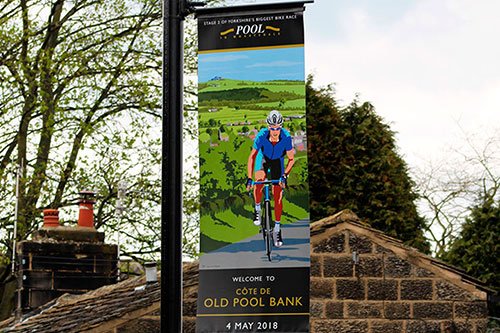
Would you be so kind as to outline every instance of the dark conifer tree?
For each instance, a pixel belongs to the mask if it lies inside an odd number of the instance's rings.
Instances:
[[[415,203],[417,196],[413,189],[413,182],[408,174],[407,165],[397,153],[393,132],[375,112],[374,107],[369,103],[360,103],[356,101],[346,108],[338,108],[330,88],[318,90],[312,88],[309,81],[307,88],[309,167],[311,200],[311,219],[316,220],[344,209],[350,209],[373,227],[402,240],[407,244],[425,252],[429,252],[429,245],[423,235],[424,219],[418,214]]]
[[[443,259],[456,266],[461,268],[471,275],[484,282],[500,292],[500,203],[492,198],[488,197],[471,209],[471,213],[462,226],[462,229],[459,235],[450,246],[450,250],[445,255]]]

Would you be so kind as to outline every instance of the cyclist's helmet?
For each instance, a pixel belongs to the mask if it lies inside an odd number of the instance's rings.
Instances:
[[[276,110],[272,110],[269,114],[266,120],[268,125],[277,125],[281,126],[283,123],[283,118],[281,114]]]

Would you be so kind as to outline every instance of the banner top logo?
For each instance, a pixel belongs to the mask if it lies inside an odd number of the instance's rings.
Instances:
[[[281,28],[268,25],[260,24],[254,24],[250,25],[239,25],[234,28],[231,28],[224,31],[220,32],[220,37],[226,39],[231,37],[234,38],[244,38],[261,37],[280,36]]]
[[[277,48],[286,46],[290,47],[303,46],[303,29],[297,28],[302,26],[303,16],[302,12],[294,13],[279,13],[273,14],[265,13],[250,16],[246,15],[237,16],[200,18],[199,21],[199,53],[205,53],[231,51],[235,49],[254,48]]]

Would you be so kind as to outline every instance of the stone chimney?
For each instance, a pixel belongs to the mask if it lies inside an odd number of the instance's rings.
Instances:
[[[117,282],[117,245],[104,244],[104,233],[96,231],[93,224],[93,214],[94,194],[90,192],[81,192],[82,197],[79,203],[80,210],[78,227],[61,227],[58,220],[58,211],[53,209],[44,210],[44,224],[42,228],[34,232],[32,240],[20,242],[17,247],[17,252],[20,264],[19,268],[18,293],[18,311],[22,313],[29,312],[65,293],[80,294]]]

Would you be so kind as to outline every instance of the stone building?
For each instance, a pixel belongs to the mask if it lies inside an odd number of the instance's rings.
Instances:
[[[451,332],[486,332],[488,309],[487,305],[488,291],[481,283],[450,266],[423,254],[376,230],[363,225],[352,212],[342,212],[341,213],[314,223],[311,228],[311,333],[340,332],[395,333],[407,332],[412,333]]]
[[[346,211],[311,224],[311,333],[349,332],[356,333],[433,333],[486,332],[488,312],[487,301],[489,291],[479,282],[452,267],[434,259],[404,245],[399,241],[362,224],[352,212]],[[139,333],[159,332],[160,310],[160,288],[158,282],[146,284],[144,278],[133,278],[82,295],[72,296],[65,295],[24,316],[21,322],[15,324],[13,318],[0,324],[0,331],[11,332],[66,332]],[[191,263],[184,266],[184,333],[195,333],[198,280],[198,263]]]

